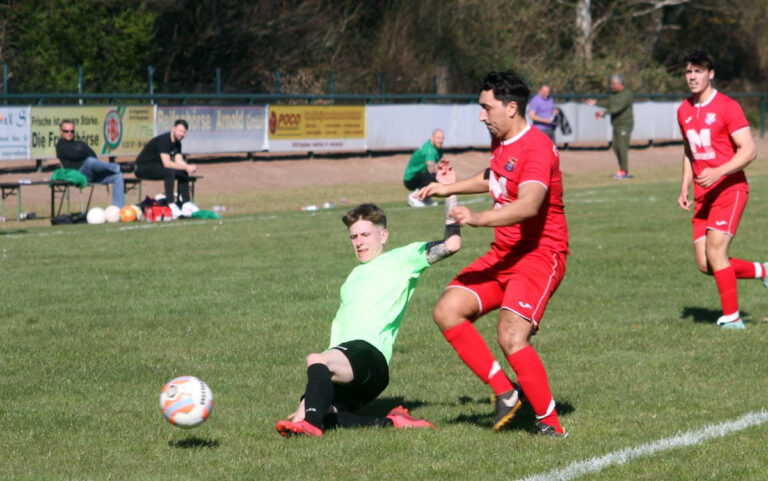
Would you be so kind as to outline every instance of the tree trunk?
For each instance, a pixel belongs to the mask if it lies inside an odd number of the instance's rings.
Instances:
[[[591,9],[591,0],[577,0],[576,7],[576,22],[577,38],[575,39],[576,51],[576,56],[586,62],[591,62],[592,58],[592,51],[593,29]]]

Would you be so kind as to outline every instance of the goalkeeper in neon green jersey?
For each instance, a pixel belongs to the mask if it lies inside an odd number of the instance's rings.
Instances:
[[[301,435],[321,437],[325,428],[371,426],[403,428],[434,426],[426,420],[414,419],[403,406],[394,407],[386,416],[365,416],[354,413],[361,407],[369,403],[381,394],[389,383],[389,366],[393,346],[407,306],[421,273],[429,266],[451,255],[461,248],[460,228],[447,214],[457,203],[456,196],[446,199],[446,219],[444,240],[413,243],[384,253],[384,247],[388,239],[385,213],[373,204],[362,204],[350,210],[342,219],[349,230],[352,247],[360,264],[350,273],[341,289],[341,304],[331,325],[330,347],[323,352],[309,354],[306,359],[308,380],[303,398],[297,410],[286,419],[278,421],[276,429],[283,436]],[[438,180],[447,184],[455,181],[455,174],[449,163],[444,161],[438,166]]]

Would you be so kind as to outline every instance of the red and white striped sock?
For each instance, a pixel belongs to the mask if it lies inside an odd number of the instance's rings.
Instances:
[[[460,324],[444,331],[443,335],[456,351],[462,360],[483,382],[489,385],[497,396],[502,394],[512,389],[512,383],[493,356],[485,341],[470,321],[465,321]]]
[[[730,258],[730,264],[734,271],[737,279],[763,279],[766,273],[763,264],[756,262],[752,262],[735,258]]]

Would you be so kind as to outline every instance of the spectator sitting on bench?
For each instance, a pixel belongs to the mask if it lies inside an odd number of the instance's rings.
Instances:
[[[119,164],[102,162],[97,159],[97,155],[86,143],[79,140],[74,140],[75,136],[74,123],[70,120],[65,119],[60,124],[60,138],[56,145],[57,156],[64,168],[78,170],[90,183],[113,184],[112,193],[112,203],[121,208],[125,206],[125,194],[124,181]]]
[[[189,126],[184,119],[177,119],[174,124],[172,130],[154,138],[144,146],[136,161],[136,177],[141,179],[156,180],[163,180],[166,199],[168,203],[174,202],[174,181],[178,181],[178,196],[177,203],[180,207],[184,203],[190,201],[189,175],[196,173],[196,167],[185,162],[181,153],[181,141],[185,136]]]

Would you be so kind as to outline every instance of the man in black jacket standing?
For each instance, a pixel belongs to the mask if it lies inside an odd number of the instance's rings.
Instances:
[[[125,194],[124,181],[119,164],[102,162],[98,160],[96,153],[84,142],[75,139],[74,123],[70,120],[63,120],[60,125],[60,138],[56,146],[57,156],[64,168],[77,170],[87,178],[88,182],[107,184],[113,184],[112,195],[112,204],[122,208],[125,204]]]

